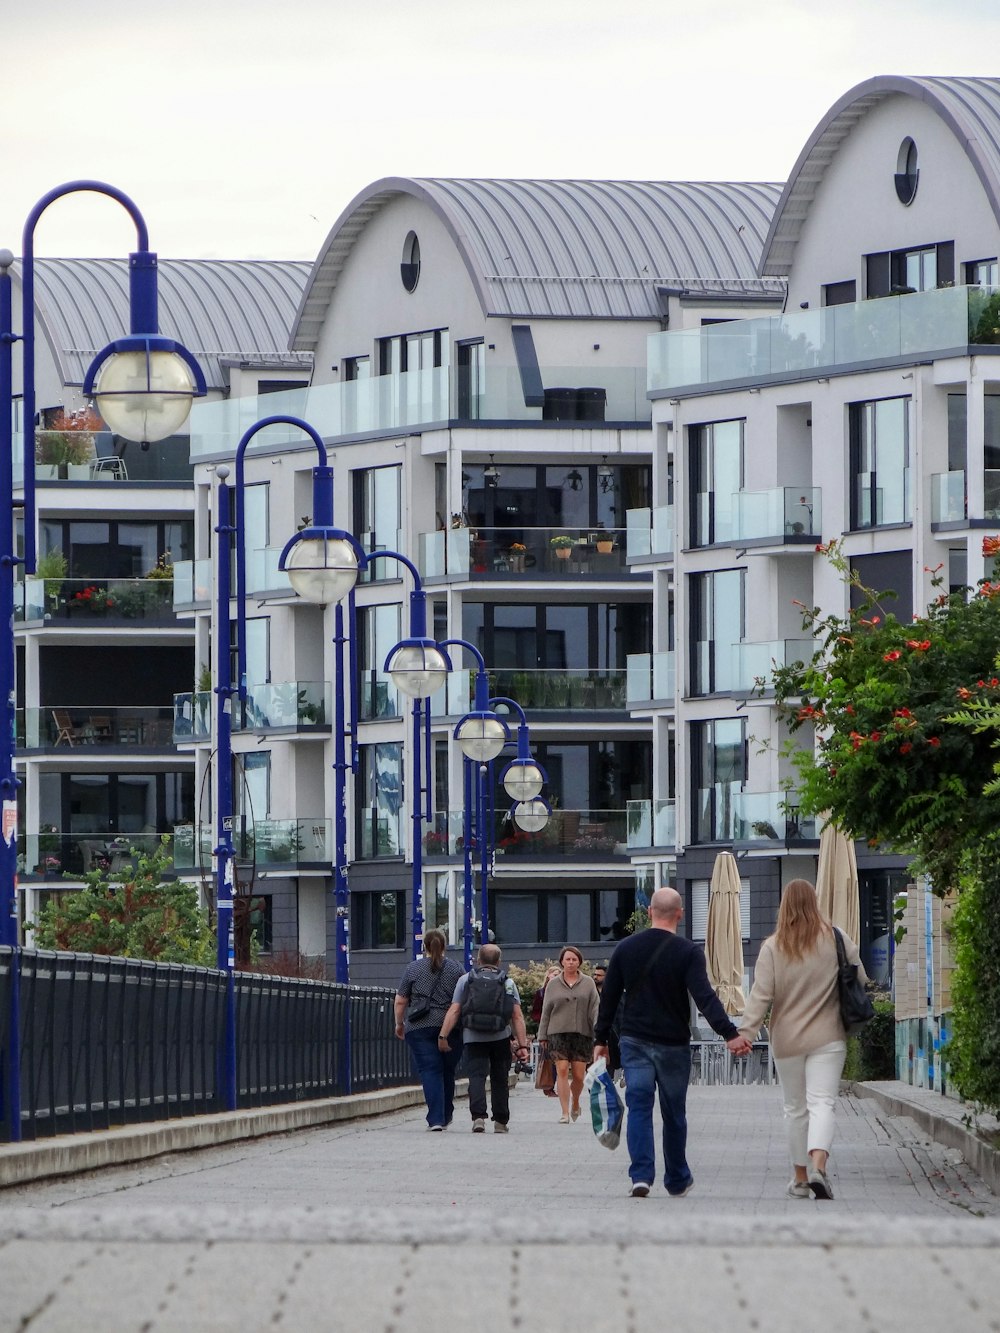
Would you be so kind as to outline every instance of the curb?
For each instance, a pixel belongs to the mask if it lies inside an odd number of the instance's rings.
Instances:
[[[125,1126],[0,1147],[0,1189],[53,1177],[142,1161],[168,1153],[201,1149],[281,1133],[373,1117],[424,1104],[420,1086],[409,1086],[317,1100],[190,1117],[180,1120]],[[456,1095],[467,1095],[467,1082],[462,1079],[456,1086]]]
[[[851,1085],[852,1091],[859,1096],[876,1099],[889,1116],[913,1119],[934,1141],[959,1151],[966,1162],[987,1185],[993,1194],[1000,1196],[1000,1150],[993,1148],[972,1129],[949,1116],[935,1113],[922,1104],[870,1083],[856,1082]]]

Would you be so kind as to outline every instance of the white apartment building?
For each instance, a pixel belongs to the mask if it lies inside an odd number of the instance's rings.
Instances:
[[[658,700],[653,726],[676,729],[677,880],[697,918],[718,848],[735,849],[744,879],[748,964],[773,925],[782,885],[796,875],[814,876],[818,829],[784,807],[783,782],[792,776],[769,700],[751,694],[754,678],[805,653],[798,602],[840,615],[847,611],[847,589],[816,547],[835,537],[866,585],[896,592],[895,612],[903,622],[932,597],[931,571],[943,565],[952,588],[983,578],[982,535],[1000,527],[1000,373],[995,316],[1000,246],[1000,79],[879,77],[851,89],[825,116],[804,146],[775,211],[760,259],[759,274],[788,283],[782,312],[735,323],[659,334],[650,339],[649,386],[653,403],[654,487],[662,497],[672,479],[676,534],[673,560],[657,566],[674,574],[677,706]],[[862,957],[873,976],[888,974],[892,890],[905,881],[902,863],[858,846],[862,899]],[[675,794],[654,771],[654,799]],[[656,598],[658,627],[671,603]]]

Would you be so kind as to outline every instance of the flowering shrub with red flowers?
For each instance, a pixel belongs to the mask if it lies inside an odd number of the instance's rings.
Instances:
[[[863,588],[835,540],[822,551],[851,587],[856,605],[846,617],[821,616],[817,608],[802,607],[804,628],[814,636],[815,652],[811,659],[774,670],[775,703],[791,736],[787,748],[799,773],[795,785],[802,814],[827,813],[851,836],[915,856],[940,893],[958,884],[966,846],[997,827],[999,778],[994,792],[983,791],[997,757],[993,744],[1000,731],[1000,584],[985,582],[972,592],[938,593],[926,611],[905,625],[892,612],[891,596]],[[955,714],[976,702],[991,710],[996,730],[978,729]],[[939,570],[930,571],[934,588],[942,588]]]
[[[95,612],[102,612],[114,607],[115,599],[106,588],[90,585],[74,593],[70,599],[73,606],[86,608]]]

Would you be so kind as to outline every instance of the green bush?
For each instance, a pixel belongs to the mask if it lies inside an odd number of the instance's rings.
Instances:
[[[956,967],[952,980],[952,1032],[945,1051],[953,1084],[964,1098],[981,1109],[1000,1115],[1000,865],[998,859],[1000,838],[984,839],[970,856],[969,874],[964,877],[950,928]]]
[[[874,1000],[875,1016],[858,1035],[849,1039],[844,1075],[848,1081],[867,1081],[890,1080],[895,1078],[895,1015],[893,1002],[888,998],[876,996]]]

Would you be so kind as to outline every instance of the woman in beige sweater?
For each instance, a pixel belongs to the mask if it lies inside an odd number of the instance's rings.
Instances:
[[[580,1100],[587,1064],[592,1054],[594,1042],[594,1027],[599,1005],[599,996],[593,979],[582,973],[583,954],[574,946],[566,946],[559,956],[560,972],[546,984],[541,1017],[537,1036],[544,1053],[554,1060],[557,1072],[556,1089],[561,1108],[560,1124],[580,1117]]]
[[[837,948],[832,926],[820,913],[814,884],[798,878],[787,885],[782,896],[775,933],[763,942],[755,970],[754,983],[739,1025],[742,1035],[753,1040],[770,1009],[770,1044],[782,1087],[794,1175],[786,1190],[791,1198],[834,1198],[825,1170],[834,1132],[834,1113],[846,1052],[846,1038],[839,1011]],[[856,945],[845,935],[844,943],[848,960],[858,965],[860,980],[866,980]]]

